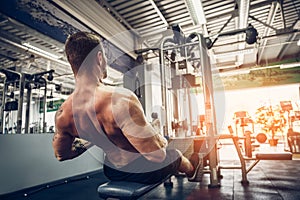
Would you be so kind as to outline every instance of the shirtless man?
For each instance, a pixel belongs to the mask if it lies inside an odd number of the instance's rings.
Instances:
[[[103,149],[106,155],[103,169],[106,176],[112,180],[123,180],[147,183],[157,182],[171,174],[178,172],[186,173],[187,177],[192,181],[197,179],[197,177],[201,163],[197,154],[193,154],[189,160],[183,156],[181,152],[175,149],[169,149],[167,140],[161,134],[157,133],[146,119],[141,105],[134,93],[124,88],[119,88],[103,85],[102,80],[107,77],[106,64],[106,57],[99,37],[91,33],[82,32],[78,32],[67,39],[65,46],[66,54],[74,74],[76,83],[74,92],[68,98],[57,112],[55,118],[55,126],[56,130],[53,139],[53,147],[56,158],[60,161],[74,158],[80,155],[90,147],[95,145]]]

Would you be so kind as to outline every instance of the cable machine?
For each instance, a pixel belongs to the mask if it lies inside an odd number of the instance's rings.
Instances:
[[[186,110],[186,119],[184,119],[186,123],[181,126],[186,128],[190,133],[184,136],[193,136],[193,121],[192,116],[196,109],[195,106],[201,106],[205,108],[205,121],[206,133],[202,137],[204,141],[203,145],[200,148],[205,151],[204,154],[208,154],[209,160],[210,187],[219,187],[219,178],[217,177],[218,165],[216,142],[216,138],[218,135],[216,125],[216,120],[214,103],[213,88],[212,75],[209,57],[208,58],[206,40],[201,34],[195,33],[186,38],[183,35],[179,26],[172,26],[174,37],[167,37],[162,40],[160,51],[161,80],[162,100],[162,105],[165,109],[165,123],[163,124],[164,132],[168,137],[172,136],[172,128],[174,128],[174,119],[178,118],[180,120],[178,105],[185,106]],[[191,88],[199,87],[201,86],[203,93],[204,105],[201,105],[203,102],[198,102],[197,105],[192,105],[191,98]],[[183,93],[186,99],[187,106],[180,103],[181,90],[185,91]]]
[[[2,106],[0,119],[1,119],[0,133],[21,133],[22,125],[23,100],[24,84],[24,77],[21,73],[6,69],[1,69],[1,72],[6,76],[4,79],[2,95]],[[16,121],[13,121],[13,117],[11,117],[16,115]]]
[[[2,97],[1,105],[0,122],[0,134],[15,133],[22,133],[24,129],[26,134],[30,132],[29,125],[30,127],[30,108],[32,97],[32,89],[39,89],[44,86],[44,93],[42,101],[44,106],[43,113],[43,121],[41,130],[38,132],[46,132],[47,126],[45,113],[46,113],[47,84],[47,81],[53,81],[53,76],[54,70],[51,70],[34,74],[30,74],[20,73],[12,70],[6,69],[1,69],[0,72],[6,76],[3,80]],[[24,94],[26,94],[26,103],[25,124],[25,128],[22,128],[23,120],[22,118],[23,116]],[[48,74],[47,80],[41,77],[46,74]]]
[[[206,37],[199,33],[193,33],[186,37],[183,33],[179,25],[175,24],[171,26],[173,33],[171,36],[166,36],[161,39],[160,47],[148,48],[134,51],[141,57],[144,52],[159,51],[160,76],[161,92],[162,100],[161,104],[162,108],[162,126],[164,136],[173,140],[182,140],[183,148],[185,152],[191,145],[186,143],[193,141],[193,152],[199,152],[205,161],[205,166],[210,168],[204,172],[210,174],[210,187],[220,187],[220,168],[216,142],[220,139],[217,129],[216,111],[214,103],[214,92],[211,63],[207,51],[212,47],[219,37],[239,34],[244,33],[248,44],[256,43],[257,31],[251,24],[246,28],[221,33],[223,27],[218,34]],[[202,94],[202,98],[193,99],[192,91]],[[195,126],[194,122],[195,120],[199,128],[196,130]]]

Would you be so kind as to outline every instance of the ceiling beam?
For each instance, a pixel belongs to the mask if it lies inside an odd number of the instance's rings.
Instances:
[[[28,55],[32,54],[36,56],[41,57],[54,62],[65,66],[70,66],[68,65],[70,64],[65,61],[57,59],[42,53],[34,49],[32,49],[28,47],[21,45],[23,44],[18,43],[15,41],[10,40],[5,37],[0,36],[0,41],[1,41],[9,45],[13,46],[13,49],[16,49],[17,47],[18,51],[16,52],[19,52],[23,54],[28,54]]]
[[[165,18],[157,6],[153,0],[148,0],[151,4],[156,12],[159,16],[162,21],[167,28],[169,25]]]
[[[18,30],[18,31],[23,32],[27,34],[36,38],[38,38],[45,41],[48,44],[52,46],[56,46],[56,47],[61,50],[57,50],[59,51],[63,51],[64,47],[64,44],[41,33],[30,27],[23,24],[1,13],[0,16],[6,19],[5,23],[7,26],[11,26]]]
[[[272,2],[271,7],[269,11],[268,16],[266,23],[272,26],[275,19],[276,13],[279,7],[279,3],[276,1],[277,2]],[[261,47],[260,51],[258,51],[258,57],[257,64],[260,64],[262,59],[263,55],[268,39],[267,37],[266,39],[264,39],[260,45]],[[263,35],[263,37],[269,36],[270,32],[271,29],[269,27],[265,27]]]
[[[134,29],[119,13],[108,3],[106,2],[108,1],[103,0],[99,0],[101,6],[102,5],[103,5],[109,9],[109,11],[113,13],[119,20],[119,22],[124,24],[128,29],[132,30],[133,33],[137,36],[139,36],[139,33],[135,30]]]
[[[0,49],[0,54],[1,56],[6,58],[9,59],[9,60],[14,62],[18,60],[17,58],[16,58],[12,55],[7,52]]]
[[[272,4],[273,2],[277,2],[277,0],[267,0],[262,2],[252,5],[251,4],[249,9],[251,10],[259,8]],[[230,17],[234,11],[230,11],[226,12],[220,15],[212,17],[207,17],[207,21],[212,21],[228,17]]]
[[[286,52],[289,48],[292,43],[288,43],[284,45],[280,51],[278,57],[276,57],[280,60],[283,58],[286,53]],[[288,36],[287,42],[288,41],[294,41],[297,36],[297,33],[296,32],[292,34]]]
[[[131,30],[127,30],[122,24],[110,15],[104,8],[99,5],[99,3],[94,0],[84,0],[86,1],[78,0],[53,0],[53,2],[60,6],[63,9],[75,18],[84,24],[92,30],[97,33],[110,42],[119,48],[125,53],[134,58],[136,58],[136,54],[132,51],[136,48],[135,47],[137,39],[135,34],[132,33]]]

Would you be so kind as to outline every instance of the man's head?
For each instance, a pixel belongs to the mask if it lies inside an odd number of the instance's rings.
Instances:
[[[104,50],[99,37],[92,33],[84,32],[78,32],[74,34],[69,36],[66,41],[65,46],[65,50],[67,57],[68,60],[72,68],[74,75],[76,76],[78,72],[80,67],[90,53],[95,52],[96,59],[99,59],[96,61],[100,61],[99,65],[100,65],[102,76],[101,74],[101,78],[106,78],[107,74],[106,73],[106,58],[104,54]]]

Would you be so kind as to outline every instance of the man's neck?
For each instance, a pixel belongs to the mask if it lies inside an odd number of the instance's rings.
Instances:
[[[78,75],[75,77],[75,81],[76,87],[97,87],[101,85],[102,84],[103,84],[100,78],[94,75]]]

